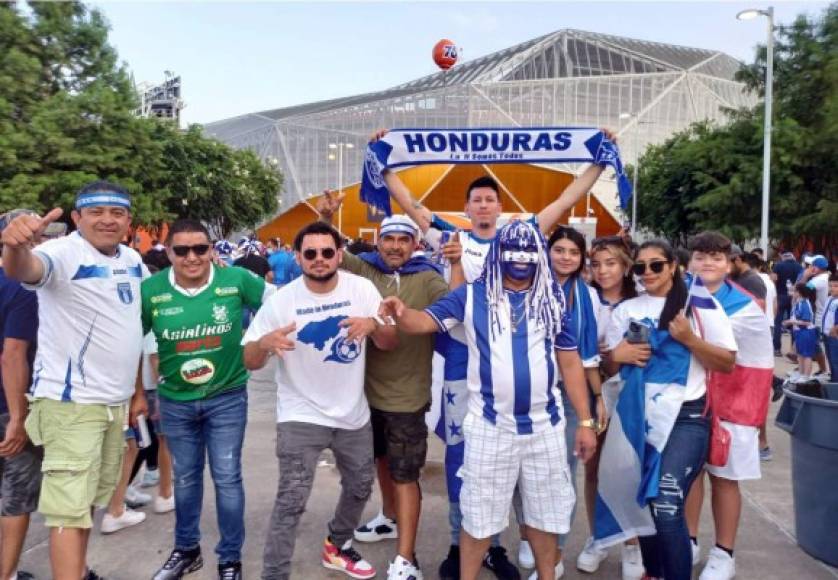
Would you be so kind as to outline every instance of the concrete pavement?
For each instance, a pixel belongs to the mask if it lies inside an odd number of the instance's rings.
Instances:
[[[743,511],[736,553],[738,578],[768,580],[838,580],[838,571],[808,556],[795,544],[790,472],[790,437],[773,426],[773,419],[779,407],[778,402],[770,410],[769,436],[775,460],[763,464],[763,479],[743,485]],[[249,421],[244,454],[244,476],[247,500],[246,511],[247,536],[244,552],[244,576],[251,579],[259,578],[264,537],[276,490],[277,464],[274,452],[275,436],[275,392],[270,373],[262,371],[251,380]],[[109,536],[100,535],[98,528],[101,512],[97,517],[97,527],[92,534],[88,560],[93,568],[110,580],[142,580],[150,578],[172,549],[174,514],[155,515],[149,507],[145,523]],[[338,472],[324,455],[325,462],[318,470],[314,489],[300,524],[294,560],[294,577],[304,579],[339,579],[347,576],[321,568],[319,561],[320,550],[340,488]],[[422,486],[424,498],[417,553],[427,579],[437,578],[436,568],[447,553],[450,539],[442,444],[432,435],[429,460],[423,475]],[[584,508],[580,508],[567,545],[567,570],[565,578],[620,579],[619,550],[615,548],[596,574],[585,574],[577,571],[573,564],[588,534]],[[211,481],[207,472],[204,511],[202,518],[204,569],[188,577],[192,580],[217,579],[213,549],[218,538]],[[43,579],[50,578],[46,532],[41,519],[35,516],[20,567]],[[356,548],[379,569],[378,578],[386,578],[387,561],[393,556],[396,543],[392,540],[370,545],[356,544]],[[700,539],[703,556],[713,544],[709,494],[704,509]],[[510,551],[510,558],[515,562],[517,551],[517,533],[510,527],[504,534],[504,544]],[[365,511],[365,517],[371,517],[380,509],[378,490]],[[494,577],[485,570],[481,578]]]

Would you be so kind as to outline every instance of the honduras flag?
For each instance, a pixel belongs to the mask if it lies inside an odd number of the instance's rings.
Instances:
[[[437,333],[436,338],[436,351],[444,356],[444,374],[440,404],[440,414],[434,431],[445,443],[445,465],[446,479],[449,502],[458,503],[462,484],[462,480],[457,474],[464,461],[464,440],[462,428],[468,408],[467,368],[468,360],[468,347],[451,334],[459,335],[459,330],[455,328],[449,333]]]
[[[656,531],[648,505],[659,493],[660,466],[662,454],[683,402],[690,363],[690,351],[647,318],[642,323],[650,327],[649,341],[653,354],[646,366],[622,365],[620,373],[603,384],[603,392],[610,423],[600,457],[598,494],[596,499],[594,539],[598,546],[605,547],[639,536],[655,535]]]

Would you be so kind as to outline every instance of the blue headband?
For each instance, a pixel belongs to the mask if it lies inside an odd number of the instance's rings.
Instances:
[[[76,197],[75,206],[77,210],[88,207],[103,206],[112,206],[121,207],[126,209],[130,209],[131,203],[129,195],[122,193],[104,190],[104,191],[87,192],[80,194]]]

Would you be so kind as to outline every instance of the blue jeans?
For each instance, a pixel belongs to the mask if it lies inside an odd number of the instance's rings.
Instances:
[[[245,538],[244,519],[244,490],[242,482],[241,454],[247,418],[247,393],[244,386],[208,399],[184,402],[173,401],[161,395],[159,399],[161,416],[166,428],[167,441],[173,462],[176,522],[175,531],[175,549],[187,550],[199,546],[201,537],[199,525],[203,500],[203,485],[205,458],[209,456],[210,471],[215,486],[217,519],[221,538],[215,549],[220,564],[241,561],[241,549]]]
[[[651,502],[651,511],[657,532],[654,536],[640,537],[640,543],[644,565],[649,576],[671,580],[690,580],[692,571],[691,547],[684,511],[685,498],[694,480],[706,461],[709,443],[710,419],[704,415],[705,397],[684,403],[662,454],[658,497]]]
[[[831,375],[830,382],[834,383],[838,382],[838,338],[829,336],[824,336],[825,353],[829,366]]]

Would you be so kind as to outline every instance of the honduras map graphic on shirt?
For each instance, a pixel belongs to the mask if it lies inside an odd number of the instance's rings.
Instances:
[[[360,353],[360,345],[355,342],[347,342],[341,334],[342,328],[339,324],[347,316],[329,316],[323,320],[308,322],[297,333],[297,341],[313,346],[317,351],[327,351],[327,356],[322,360],[348,364],[355,360]]]

